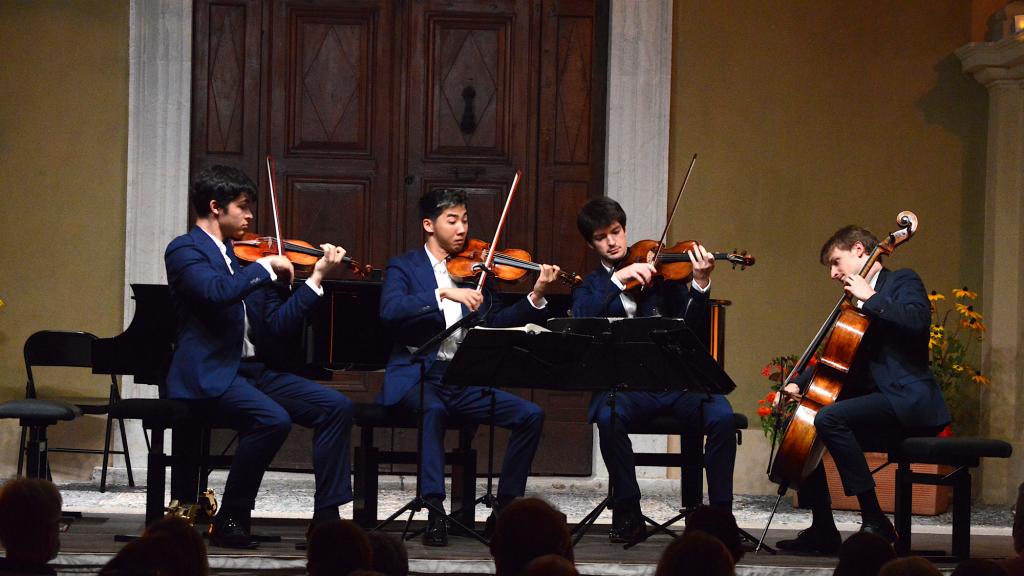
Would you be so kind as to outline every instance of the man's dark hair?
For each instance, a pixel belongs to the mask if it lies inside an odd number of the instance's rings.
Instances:
[[[734,516],[730,510],[714,506],[708,506],[700,505],[687,516],[684,534],[694,531],[701,531],[717,538],[726,546],[732,556],[735,564],[744,555],[738,526]]]
[[[860,242],[868,252],[872,252],[878,243],[877,238],[869,231],[857,225],[848,225],[835,232],[822,246],[819,258],[822,264],[828,265],[828,257],[831,251],[835,248],[843,250],[851,250],[856,243]]]
[[[846,539],[839,548],[838,562],[834,572],[834,576],[876,576],[883,565],[896,558],[896,554],[891,544],[880,536],[866,532],[858,532]]]
[[[215,200],[221,206],[225,207],[231,202],[244,195],[251,200],[255,200],[257,193],[257,187],[245,173],[236,168],[220,165],[216,165],[202,170],[193,184],[190,196],[190,203],[197,216],[204,217],[210,214],[210,201]]]
[[[428,219],[432,221],[436,220],[445,209],[457,206],[462,206],[466,205],[467,197],[465,190],[461,189],[439,188],[427,192],[420,197],[419,202],[419,213],[421,219]]]
[[[307,546],[307,571],[310,576],[322,576],[330,574],[347,574],[358,569],[372,569],[372,548],[365,531],[352,521],[339,519],[325,522],[317,526],[310,535]]]
[[[626,213],[618,202],[608,197],[599,197],[590,200],[582,207],[577,217],[577,227],[585,242],[590,243],[596,230],[610,226],[618,222],[624,229],[626,225]]]

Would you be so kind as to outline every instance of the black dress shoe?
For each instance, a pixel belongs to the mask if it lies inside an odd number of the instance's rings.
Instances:
[[[428,516],[428,523],[422,539],[424,546],[441,547],[448,546],[448,527],[446,519],[440,514],[431,511]]]
[[[859,531],[876,535],[886,540],[888,543],[893,544],[897,541],[898,535],[894,527],[886,517],[881,521],[874,520],[872,521],[863,521]]]
[[[219,547],[241,549],[253,549],[259,547],[259,542],[250,535],[243,522],[229,515],[220,514],[215,519],[212,525],[209,540],[211,544]]]
[[[827,555],[835,555],[838,551],[842,541],[840,533],[834,529],[822,529],[811,527],[798,533],[797,538],[778,541],[776,545],[779,549],[798,554]]]
[[[634,543],[642,539],[645,535],[645,522],[638,502],[631,505],[616,504],[616,506],[613,510],[613,520],[612,527],[609,531],[609,540],[613,543]]]

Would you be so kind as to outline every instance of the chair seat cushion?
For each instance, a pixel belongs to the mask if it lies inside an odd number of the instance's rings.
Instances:
[[[683,422],[676,418],[671,416],[659,416],[650,420],[631,427],[628,432],[635,434],[678,434],[682,432],[690,432],[698,430],[694,426]],[[734,413],[733,417],[735,426],[737,430],[744,430],[748,428],[748,419],[744,414]]]
[[[149,398],[132,398],[118,401],[110,408],[110,416],[116,418],[143,420],[144,428],[160,428],[167,429],[179,422],[189,420],[192,416],[189,406],[184,402],[178,400]]]
[[[1005,441],[987,438],[969,437],[914,437],[903,440],[888,456],[891,461],[905,460],[910,462],[958,465],[971,465],[981,458],[1008,458],[1012,453],[1012,446]]]
[[[40,423],[53,422],[60,420],[69,421],[81,415],[81,410],[76,406],[60,401],[40,399],[17,399],[0,404],[0,418],[19,418],[26,424],[32,421],[39,421]]]

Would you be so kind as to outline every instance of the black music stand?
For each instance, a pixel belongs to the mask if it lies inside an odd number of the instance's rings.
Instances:
[[[550,382],[564,382],[571,379],[577,364],[593,341],[593,337],[577,334],[552,332],[542,328],[477,328],[470,329],[446,371],[443,381],[460,387],[479,386],[491,397],[489,420],[490,435],[488,449],[487,485],[485,494],[475,501],[493,509],[496,499],[493,493],[493,476],[495,388],[551,388]]]
[[[630,319],[614,318],[562,318],[549,320],[548,326],[559,332],[589,335],[594,338],[594,343],[589,347],[571,380],[566,381],[565,388],[606,392],[611,412],[610,424],[614,428],[617,422],[615,403],[617,392],[634,390],[655,391],[678,390],[694,390],[709,393],[727,394],[735,388],[735,384],[708,352],[705,346],[681,319],[651,317]],[[575,528],[574,546],[611,502],[611,485],[608,494]],[[653,524],[656,530],[672,534],[665,526],[645,517],[645,521]]]

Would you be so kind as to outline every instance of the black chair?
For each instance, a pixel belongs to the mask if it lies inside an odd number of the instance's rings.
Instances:
[[[381,448],[375,442],[375,429],[417,429],[417,418],[415,413],[402,410],[391,409],[375,403],[356,403],[353,423],[360,428],[359,445],[355,449],[353,464],[354,479],[353,484],[354,499],[353,520],[362,527],[369,529],[377,525],[379,478],[380,474],[397,473],[380,470],[382,465],[401,464],[414,465],[418,462],[416,452]],[[471,445],[477,426],[450,418],[446,423],[446,429],[458,431],[459,442],[456,449],[446,454],[446,464],[452,465],[452,484],[451,505],[452,515],[461,523],[467,526],[474,526],[477,454]]]
[[[22,458],[27,456],[26,475],[31,478],[47,478],[49,470],[47,459],[47,428],[61,421],[70,421],[81,415],[81,410],[76,406],[64,402],[38,399],[19,399],[0,404],[0,419],[18,418],[23,430],[22,443],[19,455],[19,476],[24,463]],[[26,440],[25,435],[26,429],[28,433]]]
[[[84,332],[42,331],[33,334],[25,341],[24,356],[27,374],[25,399],[36,399],[40,397],[40,387],[32,370],[36,367],[69,367],[92,368],[92,342],[97,339],[94,335]],[[53,398],[75,406],[85,415],[106,415],[105,436],[103,449],[83,448],[47,447],[48,452],[95,454],[103,456],[100,487],[100,492],[105,492],[109,458],[111,454],[119,454],[124,456],[130,486],[135,486],[123,419],[118,418],[123,450],[110,449],[112,421],[110,410],[112,406],[121,400],[117,377],[111,374],[109,387],[102,396],[57,397]],[[29,427],[22,426],[18,467],[19,476],[22,471]],[[90,370],[88,378],[93,378]]]
[[[1010,458],[1013,446],[1004,441],[985,438],[955,437],[912,437],[902,441],[894,448],[889,451],[889,462],[897,465],[895,503],[895,527],[900,536],[895,546],[897,553],[901,555],[911,554],[911,525],[913,484],[953,486],[952,536],[952,558],[960,562],[970,557],[971,487],[970,470],[979,466],[982,458]],[[952,472],[925,473],[912,470],[911,465],[920,463],[945,465],[953,468]],[[931,552],[918,554],[918,555],[933,556]],[[949,557],[939,555],[936,559],[946,559]]]

